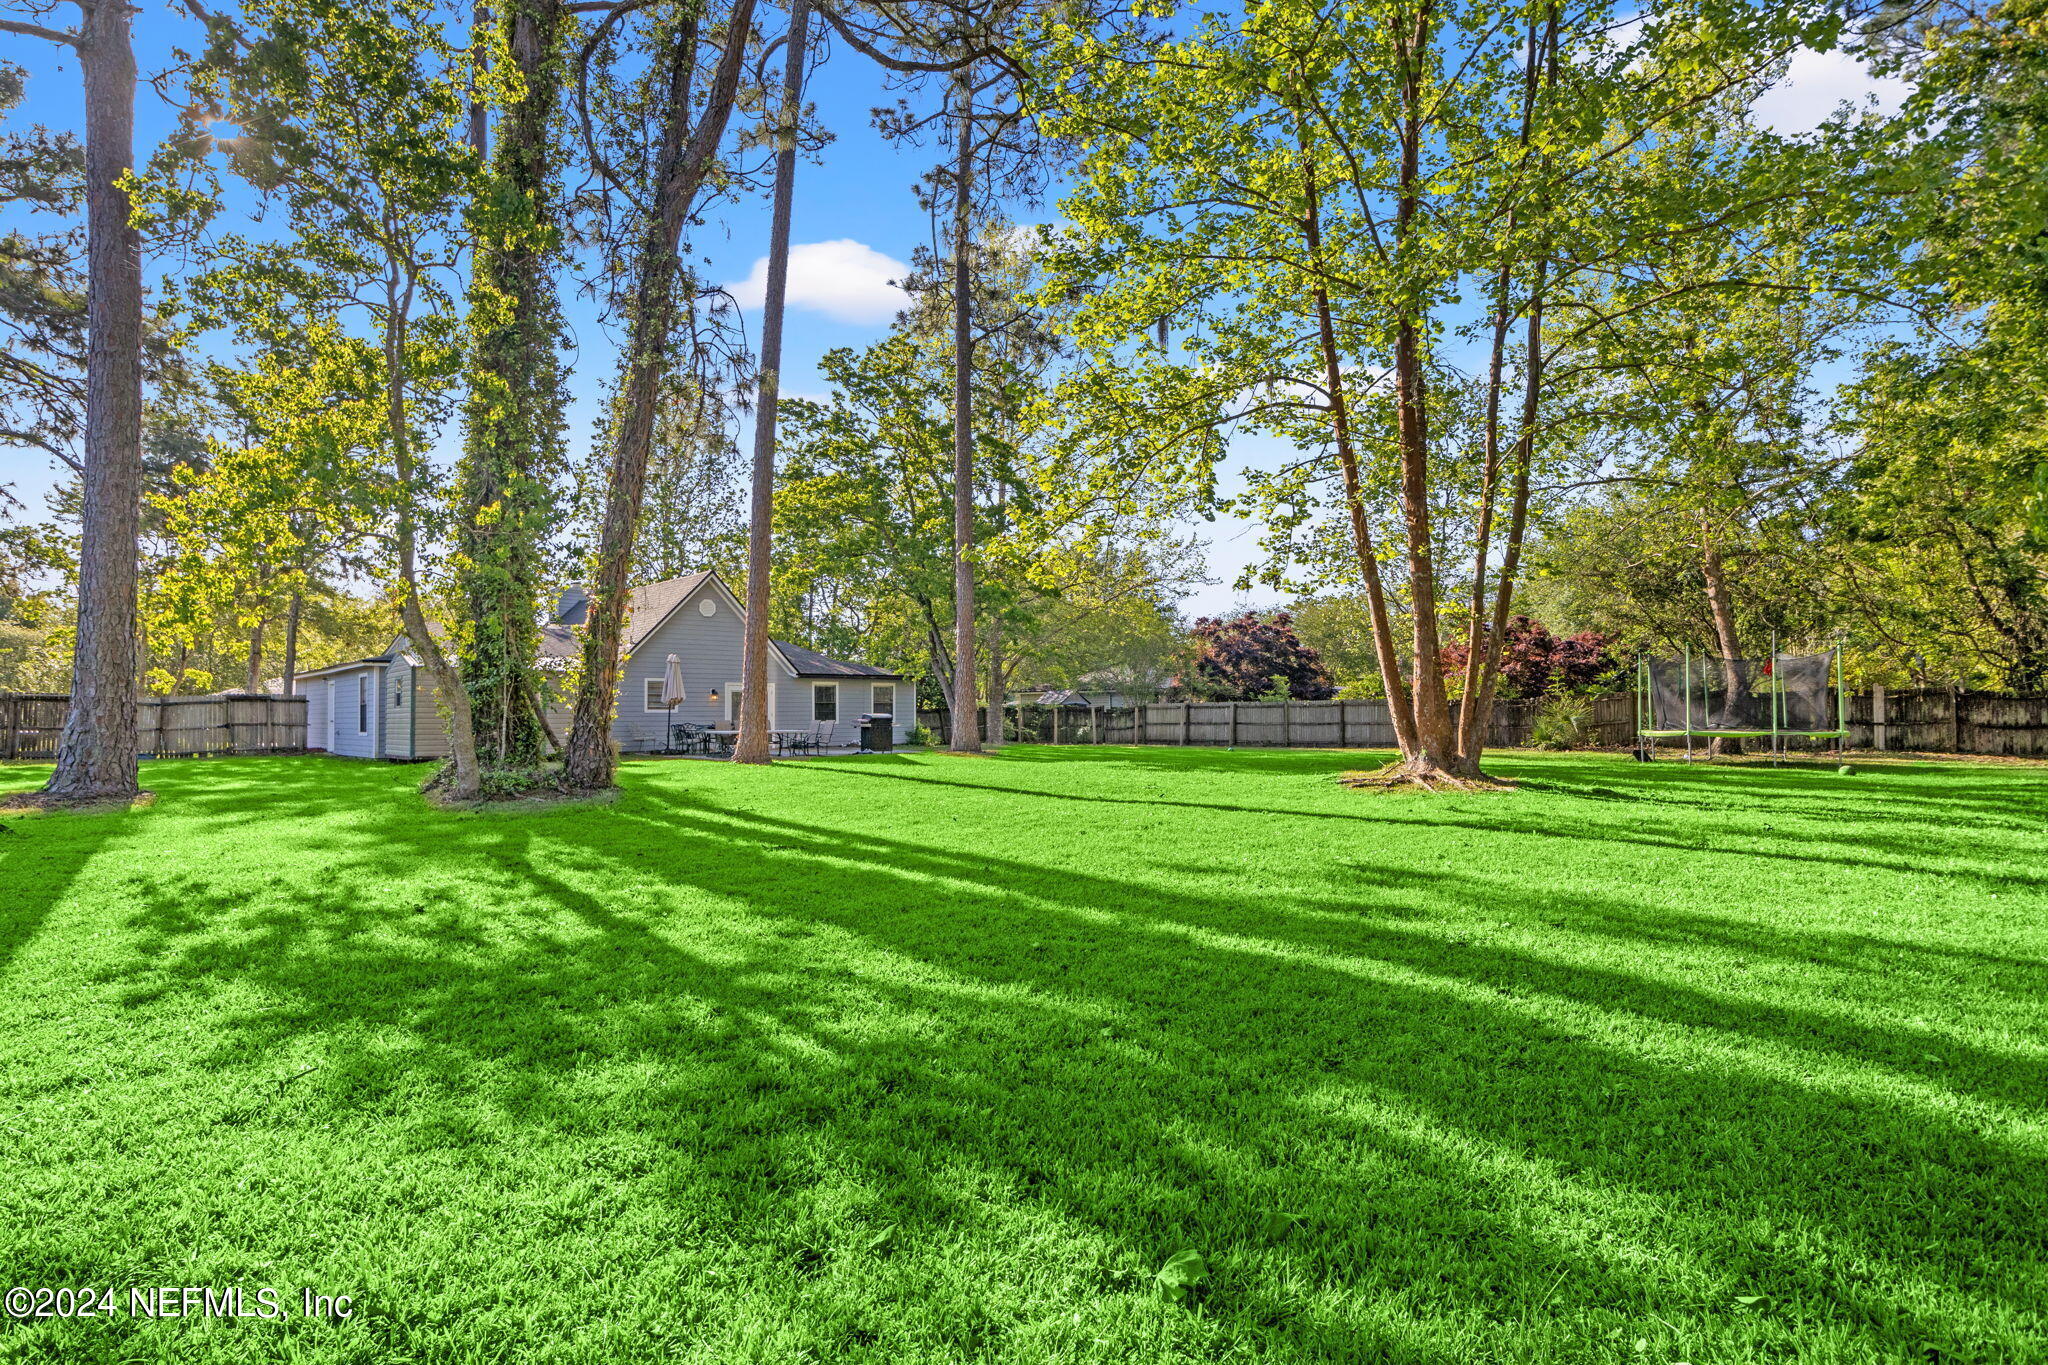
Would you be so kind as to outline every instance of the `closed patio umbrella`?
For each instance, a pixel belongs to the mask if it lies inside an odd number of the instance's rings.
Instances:
[[[674,740],[673,727],[673,708],[679,703],[688,699],[682,676],[681,665],[677,656],[672,653],[667,656],[661,696],[662,704],[667,708],[669,716],[669,730],[663,746],[664,753],[671,751]]]
[[[677,656],[672,653],[667,656],[662,697],[663,704],[671,710],[677,704],[688,699],[683,680],[680,661]]]

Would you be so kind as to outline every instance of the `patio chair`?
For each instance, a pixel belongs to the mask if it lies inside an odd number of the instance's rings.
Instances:
[[[711,744],[710,727],[701,723],[681,722],[671,726],[670,746],[673,751],[685,754],[701,754],[710,752]]]
[[[823,752],[834,746],[837,726],[835,722],[820,722],[815,724],[809,739],[809,748],[815,752]]]

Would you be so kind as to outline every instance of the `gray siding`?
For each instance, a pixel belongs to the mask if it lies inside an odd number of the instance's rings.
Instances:
[[[297,682],[296,691],[307,698],[307,735],[306,748],[324,751],[327,746],[327,691],[324,679],[307,679]]]
[[[336,724],[333,728],[331,752],[342,755],[367,758],[379,756],[379,742],[382,711],[377,693],[379,680],[384,670],[373,666],[365,666],[311,681],[324,690],[331,684]],[[366,731],[359,730],[358,686],[369,689],[369,723]]]
[[[393,736],[402,752],[411,757],[437,759],[446,757],[449,751],[446,720],[439,702],[438,690],[430,673],[424,668],[413,668],[408,664],[400,664],[410,676],[408,701],[404,719],[409,729]]]
[[[797,679],[785,679],[778,689],[776,727],[787,729],[807,729],[815,724],[814,688],[822,683],[836,686],[838,694],[834,743],[852,745],[858,742],[859,717],[874,710],[873,690],[877,680],[866,678],[826,679],[808,677]],[[905,743],[908,731],[915,723],[915,714],[907,714],[905,708],[912,696],[911,684],[906,680],[896,683],[898,701],[892,711],[896,743]]]
[[[663,679],[668,654],[678,655],[688,699],[674,707],[673,720],[725,727],[730,684],[741,677],[743,628],[740,616],[724,593],[708,579],[635,649],[623,666],[613,733],[621,753],[646,752],[664,747],[668,711],[645,709],[646,681]],[[772,692],[779,703],[788,680],[784,675]],[[706,599],[714,602],[714,614],[703,616],[699,604]],[[719,702],[711,702],[709,693],[716,688]]]

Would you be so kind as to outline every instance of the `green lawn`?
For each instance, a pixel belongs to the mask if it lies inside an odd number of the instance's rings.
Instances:
[[[149,763],[157,807],[124,815],[11,817],[0,841],[0,1261],[6,1284],[113,1288],[115,1318],[0,1327],[0,1360],[794,1362],[798,1361],[2019,1362],[2048,1357],[2048,770],[1984,765],[1775,770],[1504,754],[1493,768],[1525,781],[1513,796],[1373,795],[1333,784],[1357,754],[1029,748],[982,760],[900,755],[776,765],[628,764],[618,804],[533,815],[430,813],[412,793],[421,771],[313,758]],[[134,1320],[127,1290],[153,1284],[281,1289],[287,1322]],[[1207,1283],[1170,1302],[1153,1277],[1183,1249],[1204,1257]],[[302,1287],[355,1299],[348,1322],[298,1318]],[[42,769],[6,767],[0,787],[33,787]]]

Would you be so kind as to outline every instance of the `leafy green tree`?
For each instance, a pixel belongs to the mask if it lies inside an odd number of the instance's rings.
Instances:
[[[1161,39],[1132,28],[1109,34],[1053,19],[1037,66],[1052,127],[1084,148],[1058,285],[1088,293],[1072,324],[1078,340],[1119,375],[1073,385],[1072,402],[1175,409],[1188,433],[1255,422],[1327,461],[1327,504],[1347,529],[1404,760],[1387,781],[1456,782],[1475,777],[1546,428],[1546,368],[1556,324],[1585,329],[1574,303],[1666,245],[1791,193],[1781,174],[1735,159],[1712,181],[1685,183],[1659,171],[1657,151],[1697,124],[1728,89],[1762,75],[1803,39],[1828,44],[1840,21],[1817,6],[1759,10],[1663,3],[1623,25],[1614,10],[1400,0],[1348,8],[1275,0],[1238,19],[1203,15]],[[1472,330],[1488,356],[1476,404],[1478,440],[1447,479],[1436,431],[1444,335],[1474,280],[1484,282],[1485,318]],[[1454,722],[1441,673],[1449,534],[1469,535],[1468,701]],[[1459,484],[1476,490],[1468,515],[1443,524],[1444,494]],[[1132,339],[1177,328],[1179,347],[1132,355]],[[1392,628],[1404,605],[1411,632],[1405,660]],[[1389,537],[1371,512],[1383,500],[1396,512]],[[1107,462],[1104,479],[1128,480],[1133,463]]]
[[[449,797],[470,800],[482,790],[468,695],[447,646],[462,637],[459,618],[445,629],[428,618],[427,538],[446,521],[424,442],[451,407],[465,335],[449,284],[461,250],[461,212],[473,200],[479,167],[467,135],[472,81],[469,63],[449,45],[428,0],[342,5],[330,0],[252,0],[242,11],[247,28],[216,19],[194,90],[243,132],[221,146],[236,171],[263,193],[284,231],[274,236],[222,235],[215,243],[216,264],[191,285],[192,299],[202,321],[226,326],[266,359],[286,354],[303,361],[301,368],[257,367],[274,420],[295,426],[291,450],[322,455],[364,477],[328,479],[328,487],[352,490],[358,517],[375,521],[405,633],[433,678],[444,714],[452,758],[444,777]]]

